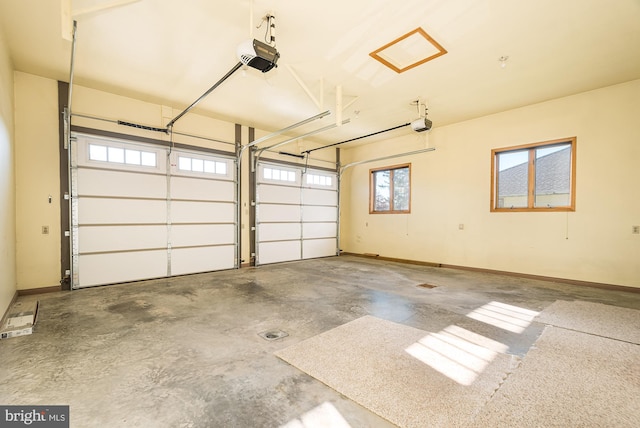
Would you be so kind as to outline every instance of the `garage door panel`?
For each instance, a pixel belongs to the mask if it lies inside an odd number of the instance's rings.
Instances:
[[[233,244],[226,246],[205,247],[193,248],[178,248],[172,250],[171,259],[171,271],[173,275],[189,274],[189,273],[213,271],[234,268],[235,260],[235,248]]]
[[[103,198],[78,198],[78,220],[80,225],[87,224],[133,224],[166,223],[166,202],[153,200],[135,200]]]
[[[297,205],[280,205],[260,204],[258,210],[259,222],[300,222],[301,218],[300,207]]]
[[[189,163],[190,169],[176,161],[177,151],[173,151],[170,174],[165,161],[169,151],[166,146],[75,134],[71,144],[72,228],[74,235],[72,241],[72,284],[74,288],[233,268],[236,263],[236,224],[235,183],[233,154],[216,156],[196,148],[183,156]]]
[[[314,207],[305,206],[303,210],[303,222],[317,222],[332,221],[336,221],[337,215],[337,207],[313,206]]]
[[[303,235],[302,233],[304,239],[324,238],[335,238],[337,231],[337,225],[334,221],[329,223],[304,223],[303,226]]]
[[[235,234],[235,229],[233,224],[220,224],[210,225],[197,224],[193,225],[171,225],[171,243],[173,247],[206,245],[215,244],[234,244]]]
[[[166,198],[166,177],[159,175],[126,172],[122,171],[78,168],[78,194],[81,195],[119,197]]]
[[[256,204],[256,223],[257,227],[256,240],[256,264],[264,264],[335,255],[336,251],[338,210],[337,174],[331,171],[308,169],[264,161],[259,164],[257,169]],[[291,180],[296,186],[287,186],[287,180]]]
[[[300,188],[296,187],[277,185],[272,185],[261,183],[258,186],[258,203],[272,203],[295,204],[300,204],[301,192]]]
[[[79,241],[79,254],[86,253],[112,251],[132,250],[166,248],[167,244],[167,227],[163,225],[125,226],[110,225],[106,226],[91,226],[79,227],[78,233]]]
[[[286,240],[299,239],[301,235],[301,223],[261,223],[258,227],[258,236],[261,242],[265,241]]]
[[[313,205],[324,205],[337,206],[337,192],[333,190],[324,190],[320,189],[305,188],[303,191],[303,198],[304,204]]]
[[[208,201],[214,200],[217,201],[223,200],[228,201],[233,201],[235,193],[234,183],[229,181],[198,179],[183,177],[172,177],[171,184],[171,195],[173,199],[186,199]]]
[[[153,278],[163,277],[167,275],[167,250],[150,251],[128,252],[90,255],[79,255],[79,262],[80,268],[78,273],[81,287],[132,281]]]
[[[293,260],[299,260],[301,252],[301,244],[299,240],[294,241],[268,242],[262,242],[258,244],[259,256],[260,260],[258,261],[262,264],[274,263]]]
[[[171,218],[173,223],[202,223],[225,222],[229,222],[233,223],[235,218],[235,207],[233,203],[213,202],[174,201],[171,203]]]
[[[312,258],[334,256],[336,255],[337,241],[334,237],[330,239],[312,239],[303,241],[303,258],[306,259]]]

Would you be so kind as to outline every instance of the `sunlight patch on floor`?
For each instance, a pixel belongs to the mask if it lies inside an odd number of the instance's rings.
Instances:
[[[281,428],[324,428],[328,427],[337,428],[351,428],[349,424],[335,407],[330,402],[324,402],[300,416],[296,419],[292,420],[281,426]]]
[[[450,325],[438,333],[431,333],[405,349],[406,352],[447,377],[462,385],[471,385],[479,375],[498,354],[506,352],[508,346],[454,325]]]
[[[533,320],[539,313],[534,311],[515,306],[493,301],[467,314],[467,317],[477,320],[514,333],[521,333],[530,325]]]

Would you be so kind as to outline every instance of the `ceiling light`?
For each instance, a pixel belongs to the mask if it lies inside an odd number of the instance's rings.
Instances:
[[[502,56],[497,60],[500,62],[500,66],[501,68],[505,68],[506,67],[506,63],[509,58],[509,56]]]

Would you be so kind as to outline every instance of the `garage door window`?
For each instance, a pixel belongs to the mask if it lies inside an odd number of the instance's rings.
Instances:
[[[287,182],[296,182],[296,176],[295,171],[273,168],[266,168],[266,166],[263,170],[263,178],[266,180],[280,181]]]
[[[89,160],[94,161],[105,162],[117,164],[122,164],[153,167],[157,167],[157,153],[131,149],[126,149],[122,147],[94,144],[89,144]]]
[[[188,171],[202,173],[222,175],[227,175],[227,162],[208,160],[194,157],[178,156],[178,169],[181,171]]]
[[[324,187],[332,187],[332,177],[327,175],[313,174],[306,174],[306,182],[308,185],[312,185]]]

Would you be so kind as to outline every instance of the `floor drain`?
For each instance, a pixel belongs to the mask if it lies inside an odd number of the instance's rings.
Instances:
[[[418,287],[431,289],[436,287],[438,286],[434,285],[425,283],[423,284],[419,284],[417,285]]]
[[[288,336],[288,333],[285,332],[280,330],[268,330],[270,331],[265,331],[257,334],[266,340],[267,340],[271,341],[280,339]]]

